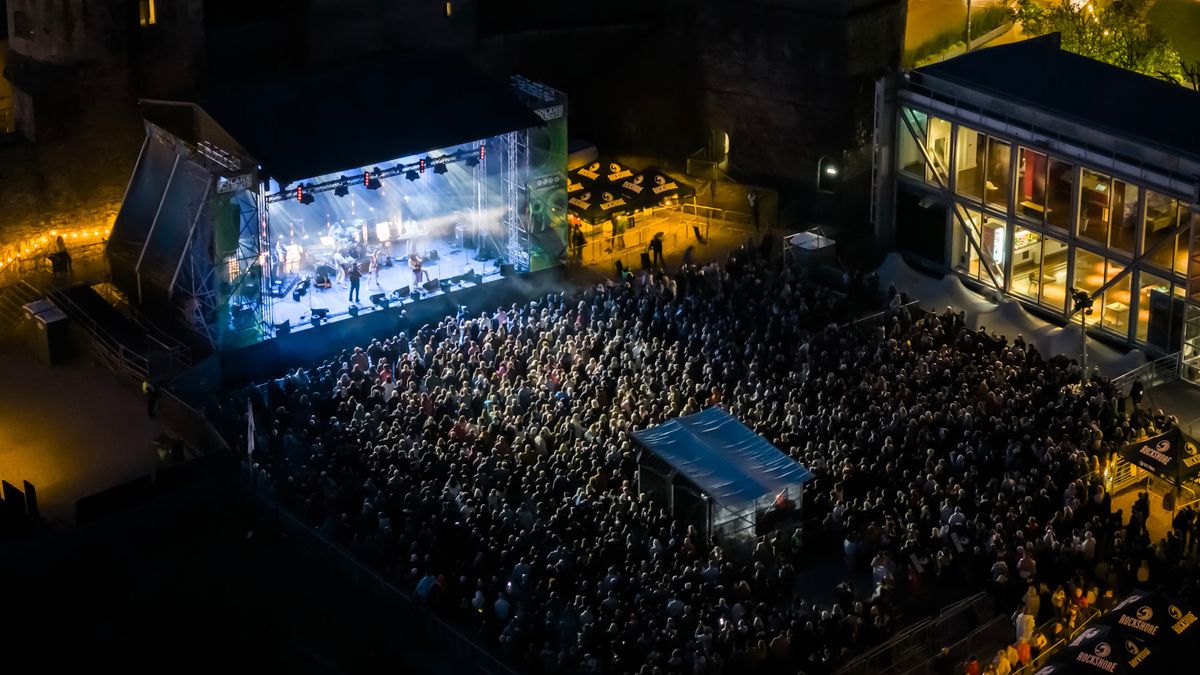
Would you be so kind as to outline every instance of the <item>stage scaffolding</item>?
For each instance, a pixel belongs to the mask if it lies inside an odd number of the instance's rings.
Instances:
[[[506,236],[505,257],[509,263],[515,265],[517,272],[528,272],[530,268],[530,242],[527,185],[529,168],[528,159],[528,131],[522,130],[508,133],[502,137],[506,155],[502,164],[501,181],[506,202],[503,223]]]

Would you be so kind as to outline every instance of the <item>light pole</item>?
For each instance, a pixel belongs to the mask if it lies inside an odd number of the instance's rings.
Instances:
[[[972,4],[972,0],[966,0],[967,4],[966,21],[966,31],[965,52],[969,52],[971,48],[971,24]]]
[[[1093,313],[1094,299],[1084,290],[1072,288],[1071,293],[1073,305],[1073,313],[1079,313],[1081,321],[1081,349],[1082,371],[1081,386],[1086,386],[1088,378],[1087,353],[1086,317]]]

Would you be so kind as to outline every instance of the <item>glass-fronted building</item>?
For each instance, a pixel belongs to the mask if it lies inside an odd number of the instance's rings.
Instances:
[[[986,49],[883,79],[877,85],[873,217],[880,240],[924,261],[961,275],[969,285],[1010,295],[1051,318],[1070,319],[1070,289],[1083,289],[1095,297],[1090,329],[1156,354],[1182,353],[1184,366],[1200,356],[1200,297],[1200,247],[1193,241],[1200,219],[1200,93],[1126,71],[1060,50],[1056,35]]]

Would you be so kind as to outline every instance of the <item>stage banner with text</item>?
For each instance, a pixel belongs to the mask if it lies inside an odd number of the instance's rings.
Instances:
[[[527,188],[529,203],[529,271],[536,271],[560,264],[566,256],[567,226],[567,158],[568,154],[567,99],[563,93],[535,82],[518,77],[513,79],[513,85],[518,94],[544,122],[544,127],[529,129],[529,170]]]

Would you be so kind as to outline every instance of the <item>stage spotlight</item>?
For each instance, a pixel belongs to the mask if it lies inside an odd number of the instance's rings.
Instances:
[[[390,305],[390,300],[385,293],[378,293],[370,296],[371,303],[381,309],[387,309]]]
[[[467,167],[471,168],[475,168],[480,164],[480,160],[474,155],[472,155],[463,160]]]
[[[341,181],[334,191],[334,195],[338,197],[346,197],[349,193],[348,182],[345,176],[338,176]]]
[[[311,188],[311,184],[302,184],[297,186],[296,191],[296,197],[299,202],[306,205],[313,203],[315,200],[314,196],[310,193]]]
[[[381,188],[381,183],[379,179],[380,171],[378,168],[374,168],[369,172],[364,172],[364,185],[367,189],[374,190]]]
[[[417,171],[410,170],[405,173],[405,178],[410,181],[414,181],[419,180],[420,176]]]
[[[440,163],[435,165],[433,171],[435,174],[442,175],[446,174],[448,170],[445,163]]]
[[[358,316],[359,312],[359,308],[357,304],[351,304],[348,308],[349,315],[352,317]]]

